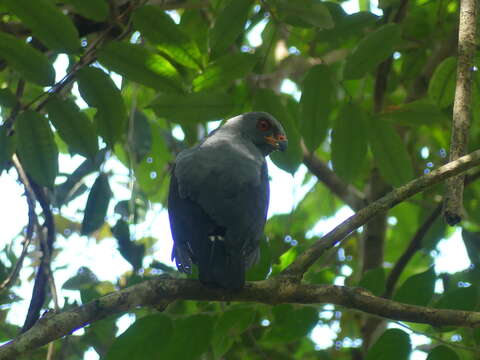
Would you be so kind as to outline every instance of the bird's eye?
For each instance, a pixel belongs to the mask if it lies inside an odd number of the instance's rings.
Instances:
[[[260,119],[257,123],[257,128],[262,131],[267,131],[271,129],[271,125],[269,121],[265,119]]]

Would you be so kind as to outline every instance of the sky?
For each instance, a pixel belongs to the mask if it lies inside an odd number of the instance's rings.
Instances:
[[[98,241],[74,234],[68,238],[58,237],[56,241],[58,247],[62,249],[55,262],[55,281],[60,294],[59,299],[63,302],[63,296],[68,296],[79,300],[78,292],[62,290],[61,285],[76,273],[80,267],[85,266],[91,268],[100,280],[116,281],[118,275],[131,270],[130,264],[123,259],[117,249],[116,241],[112,238]],[[0,208],[0,219],[4,219],[0,236],[0,250],[11,243],[15,238],[13,248],[18,255],[21,250],[21,237],[17,236],[27,221],[27,207],[23,189],[16,181],[16,175],[14,169],[0,176],[0,197],[2,201]],[[290,212],[314,184],[314,180],[302,185],[307,169],[302,165],[294,177],[276,167],[272,162],[268,161],[269,172],[271,177],[271,199],[269,211],[269,217],[275,214]],[[172,265],[170,258],[172,243],[167,212],[158,205],[154,205],[145,222],[135,227],[134,231],[137,239],[143,235],[154,236],[157,240],[154,256],[145,258],[144,265],[148,265],[153,258]],[[470,264],[459,230],[453,236],[440,242],[437,248],[435,267],[436,272],[455,272],[468,268]],[[33,284],[23,281],[21,287],[15,287],[16,291],[24,300],[14,304],[7,320],[18,324],[22,323],[27,311]],[[112,169],[116,174],[110,182],[116,199],[128,199],[130,195],[127,189],[117,183],[128,176],[128,170],[116,161],[109,161],[105,170]],[[312,236],[322,236],[354,213],[345,206],[334,217],[319,221],[311,231]],[[319,348],[329,347],[334,344],[339,325],[335,325],[331,328],[320,323],[314,329],[311,336]],[[69,173],[83,161],[83,157],[60,154],[59,171]],[[83,195],[72,202],[70,206],[62,209],[62,215],[80,220],[82,215],[76,212],[84,207],[87,195]],[[266,23],[259,23],[249,35],[250,46],[255,47],[261,44],[260,34]],[[64,76],[67,62],[65,55],[60,55],[55,65],[58,80]],[[300,92],[292,81],[286,80],[282,85],[282,91],[300,97]],[[119,333],[123,332],[135,319],[129,315],[125,315],[118,321]],[[350,13],[358,11],[358,0],[351,0],[341,4]],[[33,274],[28,258],[19,276],[25,280]],[[412,334],[412,343],[416,345],[429,343],[429,339],[424,336]],[[351,270],[347,265],[335,282],[341,286]],[[319,319],[332,317],[332,305],[325,305]],[[410,360],[426,360],[426,354],[420,351],[414,351]],[[85,360],[98,360],[100,356],[91,348],[85,356]],[[360,346],[357,339],[345,339],[344,346]],[[95,178],[95,174],[87,178],[87,185],[91,186]],[[120,76],[113,76],[114,80],[119,87],[121,81]],[[0,260],[5,261],[5,255],[0,252]],[[374,6],[372,10],[378,14],[380,10]],[[80,100],[79,106],[87,106]],[[181,131],[175,134],[181,139]],[[79,329],[78,335],[84,331]],[[58,182],[64,181],[59,177]],[[219,123],[212,123],[212,127]],[[175,19],[176,13],[171,16]]]

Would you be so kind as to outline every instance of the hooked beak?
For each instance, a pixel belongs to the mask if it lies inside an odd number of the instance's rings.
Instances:
[[[277,150],[284,151],[286,150],[288,145],[288,141],[285,135],[279,133],[276,137],[272,136],[266,136],[264,137],[267,143],[274,147]]]

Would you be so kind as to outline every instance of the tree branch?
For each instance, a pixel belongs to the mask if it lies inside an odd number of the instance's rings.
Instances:
[[[480,326],[480,313],[456,310],[436,309],[404,304],[374,296],[366,290],[332,285],[312,285],[293,283],[289,281],[275,279],[247,283],[244,289],[239,292],[227,292],[221,289],[208,288],[194,280],[158,278],[153,280],[148,280],[120,291],[105,296],[86,304],[64,312],[47,315],[39,320],[37,324],[28,331],[0,348],[0,360],[13,359],[26,352],[46,344],[49,342],[71,333],[77,329],[114,314],[136,309],[140,306],[152,306],[160,303],[171,302],[178,299],[204,301],[229,301],[258,302],[267,304],[294,303],[308,304],[317,303],[330,303],[397,320],[430,324],[436,326],[454,326],[473,327]]]
[[[394,190],[356,213],[323,237],[315,242],[311,247],[297,257],[295,261],[287,267],[282,274],[293,279],[300,280],[311,265],[327,250],[341,241],[354,230],[363,225],[379,213],[388,210],[404,200],[421,191],[448,178],[461,173],[479,164],[480,164],[480,149],[453,161],[448,163],[439,168],[412,181]]]
[[[308,152],[303,145],[303,162],[311,173],[315,175],[328,189],[354,210],[358,211],[366,205],[366,202],[364,194],[352,185],[346,183],[341,179],[323,162],[313,154]]]
[[[472,85],[473,75],[473,62],[476,49],[476,28],[477,0],[462,0],[460,8],[459,23],[458,52],[457,78],[453,111],[452,135],[450,149],[450,161],[454,160],[466,153],[467,149],[471,112]],[[447,223],[452,226],[461,221],[462,213],[464,181],[464,175],[460,175],[452,178],[447,181],[447,186],[444,207],[444,217]]]

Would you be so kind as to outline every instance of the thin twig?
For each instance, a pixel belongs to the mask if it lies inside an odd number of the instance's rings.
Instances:
[[[455,160],[466,153],[470,126],[473,71],[474,56],[476,51],[476,28],[477,0],[461,0],[460,5],[459,25],[457,79],[453,111],[453,116],[452,131],[449,161]],[[446,183],[447,187],[445,196],[444,211],[444,216],[446,223],[452,226],[460,222],[462,217],[463,194],[464,184],[464,175],[460,175],[450,179]]]

